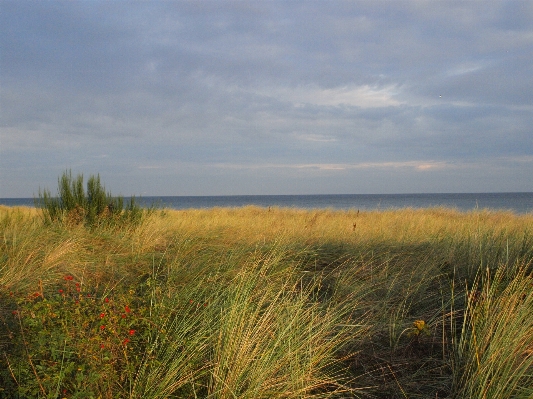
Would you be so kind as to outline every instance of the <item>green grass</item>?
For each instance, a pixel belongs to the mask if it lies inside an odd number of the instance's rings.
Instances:
[[[533,398],[533,216],[483,210],[465,213],[443,208],[370,212],[319,210],[308,211],[257,207],[152,211],[118,223],[69,223],[65,217],[47,218],[37,209],[0,207],[0,398],[349,398]]]

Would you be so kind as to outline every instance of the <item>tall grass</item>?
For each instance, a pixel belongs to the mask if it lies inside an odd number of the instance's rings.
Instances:
[[[220,313],[215,331],[215,342],[213,350],[213,371],[210,377],[209,396],[219,398],[296,398],[320,396],[326,392],[330,395],[335,392],[348,390],[342,385],[342,374],[335,366],[334,352],[348,339],[348,328],[338,328],[345,316],[341,306],[325,306],[316,299],[319,280],[304,282],[295,269],[283,265],[283,252],[273,252],[251,260],[234,279],[221,299]],[[355,340],[363,329],[350,328],[350,338]]]
[[[502,265],[492,274],[490,270],[480,271],[475,283],[467,292],[467,301],[461,338],[457,350],[458,361],[460,367],[457,384],[458,398],[531,398],[533,394],[533,281],[531,274],[527,274],[525,264],[508,271],[506,265]]]
[[[201,397],[206,398],[264,397],[293,398],[323,397],[424,398],[524,398],[533,396],[533,341],[532,308],[533,216],[485,211],[465,213],[444,209],[368,212],[245,207],[238,209],[153,211],[135,223],[65,223],[65,218],[44,221],[39,209],[0,207],[0,370],[0,397],[24,397],[23,392],[35,392],[34,397],[56,397],[65,390],[64,397],[141,398]],[[92,297],[81,302],[83,313],[75,309],[76,286]],[[132,308],[124,322],[120,317],[124,305]],[[69,297],[57,289],[73,289]],[[123,347],[124,333],[132,342]],[[75,196],[78,185],[69,187]]]

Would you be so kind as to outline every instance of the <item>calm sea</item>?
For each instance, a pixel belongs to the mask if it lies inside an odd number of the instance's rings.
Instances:
[[[461,211],[469,211],[477,209],[508,210],[521,214],[528,213],[533,213],[533,192],[526,192],[522,193],[472,193],[450,194],[363,194],[341,195],[261,195],[215,196],[177,196],[143,197],[137,199],[142,206],[166,207],[176,209],[226,207],[240,207],[248,205],[310,209],[322,208],[343,209],[377,210],[407,208],[419,208],[442,207],[454,208]],[[34,198],[0,198],[0,204],[12,206],[19,205],[34,206]]]

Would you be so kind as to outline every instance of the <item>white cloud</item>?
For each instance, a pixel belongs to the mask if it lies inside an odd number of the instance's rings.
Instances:
[[[488,63],[484,62],[465,62],[459,64],[452,68],[447,71],[447,76],[451,77],[463,75],[471,73],[476,72],[485,68],[488,67]]]
[[[325,89],[312,85],[308,86],[301,86],[294,88],[276,88],[265,91],[261,94],[276,98],[276,99],[285,102],[287,101],[291,102],[296,106],[308,105],[328,106],[352,106],[364,108],[376,108],[394,106],[398,106],[402,103],[393,97],[397,94],[397,88],[394,84],[384,87],[376,87],[368,85],[349,85],[333,88]]]
[[[271,86],[251,88],[228,82],[223,77],[198,71],[193,74],[193,78],[201,85],[209,89],[221,90],[232,95],[249,94],[272,98],[281,102],[290,102],[297,107],[306,105],[329,106],[335,107],[342,106],[351,106],[363,108],[378,108],[394,106],[398,106],[403,103],[395,98],[399,93],[398,85],[377,86],[369,85],[356,85],[352,84],[329,88],[323,88],[314,84],[294,87],[281,87]]]
[[[318,134],[298,133],[300,134],[295,134],[296,138],[301,140],[313,142],[335,142],[338,140],[334,137],[325,135]]]
[[[308,170],[339,171],[358,169],[392,169],[407,168],[421,171],[450,168],[456,168],[459,166],[454,163],[434,161],[407,161],[403,162],[373,162],[351,163],[310,163],[292,164],[274,163],[252,164],[222,163],[213,164],[212,167],[223,169],[239,169],[243,170],[250,169],[289,169]]]

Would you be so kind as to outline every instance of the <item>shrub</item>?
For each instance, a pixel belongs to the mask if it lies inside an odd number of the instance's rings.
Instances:
[[[83,175],[79,175],[74,179],[70,171],[66,171],[58,180],[58,197],[53,197],[48,189],[39,190],[39,198],[36,202],[36,206],[42,208],[45,221],[49,223],[58,221],[70,225],[77,225],[82,223],[89,227],[105,223],[121,221],[138,221],[142,215],[142,210],[135,202],[135,198],[131,197],[125,207],[123,196],[113,197],[110,192],[106,192],[105,188],[100,181],[100,176],[90,176],[87,182],[87,191],[85,192],[83,185]]]
[[[84,398],[107,397],[121,386],[126,386],[143,359],[144,347],[151,332],[151,324],[148,319],[149,307],[146,301],[135,296],[135,290],[127,288],[112,290],[95,289],[77,280],[72,275],[64,275],[62,280],[48,287],[39,286],[35,291],[25,295],[16,295],[12,293],[10,307],[3,309],[1,316],[8,341],[3,351],[3,356],[0,369],[0,398]]]

